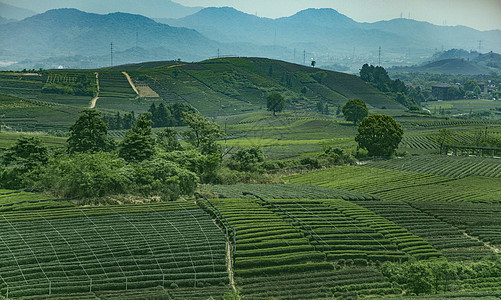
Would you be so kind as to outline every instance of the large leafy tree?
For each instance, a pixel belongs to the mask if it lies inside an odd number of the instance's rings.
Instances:
[[[213,154],[220,153],[220,146],[216,143],[217,139],[223,137],[224,133],[220,125],[205,118],[202,114],[198,113],[184,113],[184,117],[183,122],[187,124],[190,130],[183,132],[184,139],[197,149],[203,154]]]
[[[77,120],[70,128],[70,136],[67,141],[68,145],[68,153],[81,152],[89,152],[110,151],[114,149],[115,145],[114,141],[107,136],[108,125],[99,117],[102,115],[94,110],[83,110],[80,117]]]
[[[6,151],[3,158],[3,163],[6,165],[14,165],[19,168],[25,170],[31,170],[39,166],[46,164],[49,159],[49,154],[47,148],[38,137],[32,136],[22,136],[17,140],[15,144]]]
[[[267,99],[267,107],[268,111],[272,111],[274,116],[276,115],[276,112],[280,112],[284,109],[285,105],[285,100],[283,96],[281,94],[277,93],[273,93],[269,95],[268,95],[266,99]]]
[[[152,136],[152,130],[151,125],[152,121],[147,118],[149,117],[145,114],[139,117],[137,121],[134,125],[131,130],[126,133],[123,140],[120,144],[119,151],[119,156],[123,158],[128,161],[139,162],[150,158],[154,155],[155,151],[155,140]]]
[[[39,173],[43,166],[47,164],[49,159],[49,153],[47,148],[38,137],[31,137],[23,136],[18,139],[14,145],[5,151],[2,159],[1,160],[2,164],[7,167],[3,171],[0,167],[0,187],[10,188],[14,188],[14,189],[31,186],[38,176]]]
[[[356,142],[360,145],[358,146],[367,150],[370,156],[389,156],[393,154],[398,147],[403,135],[403,131],[401,125],[396,122],[392,117],[385,115],[372,115],[365,118],[360,124],[358,128],[358,132],[355,138]]]
[[[355,98],[356,99],[351,99],[343,106],[342,111],[344,116],[347,121],[352,121],[356,126],[356,124],[361,122],[368,114],[368,109],[365,102],[363,100]]]

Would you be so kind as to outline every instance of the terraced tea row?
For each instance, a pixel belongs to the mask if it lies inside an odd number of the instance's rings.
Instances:
[[[284,177],[284,180],[291,183],[311,184],[334,188],[358,191],[377,195],[384,192],[410,187],[427,185],[451,180],[450,178],[434,175],[408,171],[360,166],[356,167],[350,166],[342,166],[329,169],[316,171],[304,174]]]
[[[484,246],[481,242],[466,236],[456,227],[450,224],[411,206],[407,203],[399,201],[357,201],[356,203],[361,206],[368,209],[406,229],[430,243],[433,247],[441,252],[448,260],[455,261],[478,261],[492,253],[492,251]]]
[[[111,206],[95,208],[71,208],[23,212],[4,212],[0,218],[0,259],[1,293],[10,297],[51,294],[81,293],[100,290],[123,290],[149,287],[161,285],[167,287],[174,286],[195,288],[199,286],[220,286],[223,293],[229,280],[226,264],[225,238],[209,217],[193,203],[170,203],[166,204],[122,206]]]
[[[422,211],[434,216],[456,226],[464,231],[469,235],[477,238],[488,245],[492,245],[491,250],[501,254],[501,204],[462,203],[460,206],[453,203],[431,202],[413,202],[411,205]]]
[[[328,298],[355,290],[361,295],[392,294],[396,292],[371,265],[375,262],[407,260],[411,256],[423,259],[442,256],[439,252],[432,248],[427,242],[368,210],[344,200],[280,200],[276,199],[268,201],[248,198],[249,199],[214,199],[210,200],[236,230],[236,239],[235,272],[237,285],[244,297],[254,299],[261,299],[265,297],[291,297],[295,295],[306,298]],[[357,273],[363,270],[365,275]]]
[[[501,178],[501,161],[500,159],[459,156],[433,155],[425,155],[421,156],[416,156],[397,159],[380,161],[371,163],[369,166],[375,168],[380,168],[432,174],[455,178],[460,178],[474,175],[498,178]]]
[[[301,222],[305,229],[311,232],[310,242],[326,253],[328,260],[353,259],[363,264],[376,261],[406,261],[410,255],[422,259],[442,256],[439,252],[432,248],[428,243],[392,222],[356,204],[342,200],[274,200],[270,203],[274,203]]]
[[[214,197],[221,198],[237,198],[242,196],[242,192],[251,192],[267,199],[290,199],[294,198],[315,199],[334,199],[357,200],[372,200],[379,199],[375,196],[360,192],[337,189],[320,186],[316,186],[305,184],[237,184],[233,185],[210,185],[202,186],[202,189]]]
[[[496,203],[501,202],[501,179],[477,176],[469,176],[464,178],[449,181],[426,185],[426,188],[419,186],[410,187],[378,193],[378,196],[385,200],[414,201],[437,201],[460,202],[473,202]]]

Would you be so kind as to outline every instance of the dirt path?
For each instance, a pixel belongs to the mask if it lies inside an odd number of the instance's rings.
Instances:
[[[498,247],[493,246],[487,242],[484,242],[478,238],[470,235],[463,231],[463,234],[467,237],[480,242],[484,244],[483,245],[493,251],[493,252],[498,254],[501,253],[501,249],[497,248]]]
[[[122,74],[124,74],[133,90],[135,91],[136,95],[139,95],[139,93],[136,87],[132,81],[128,73],[126,72],[122,72]]]
[[[96,97],[95,97],[91,100],[89,108],[91,109],[95,108],[96,103],[99,98],[100,87],[99,82],[99,74],[97,71],[95,74],[96,78],[97,92]]]
[[[237,294],[237,290],[235,285],[234,276],[232,265],[231,248],[231,244],[228,240],[226,243],[226,259],[227,269],[229,276],[230,284],[232,288],[234,293]]]

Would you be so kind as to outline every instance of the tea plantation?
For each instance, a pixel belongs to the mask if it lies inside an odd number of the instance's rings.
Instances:
[[[450,116],[434,116],[405,110],[389,93],[382,93],[356,76],[259,58],[222,58],[193,63],[174,61],[136,64],[96,70],[42,70],[32,73],[0,73],[0,162],[23,132],[37,136],[50,149],[52,164],[67,168],[65,152],[68,129],[78,117],[80,111],[91,106],[103,115],[112,116],[133,112],[137,117],[155,105],[180,102],[189,105],[221,126],[224,136],[213,144],[223,149],[222,155],[205,160],[186,139],[181,139],[177,149],[184,147],[186,152],[161,149],[157,161],[146,164],[125,162],[116,152],[104,157],[118,166],[108,166],[123,183],[154,182],[143,188],[143,194],[106,196],[101,199],[63,198],[33,190],[0,190],[0,298],[11,299],[399,299],[499,299],[501,294],[501,160],[492,143],[501,137],[501,123],[493,119],[461,119]],[[370,114],[389,114],[403,126],[404,135],[394,158],[367,157],[354,140],[358,128],[336,111],[350,98],[360,98],[367,103]],[[199,175],[195,193],[168,198],[148,192],[161,185],[166,196],[186,173]],[[262,150],[262,161],[248,163],[249,170],[230,169],[230,162],[236,152],[250,149]],[[274,92],[283,94],[287,108],[275,116],[266,110],[266,96]],[[127,72],[133,84],[151,89],[157,97],[146,97],[136,93],[123,72]],[[477,150],[445,153],[443,144],[467,146]],[[178,125],[169,133],[176,138],[184,137],[190,128]],[[127,128],[107,132],[118,143],[126,136]],[[177,171],[169,175],[168,185],[154,177],[172,167]],[[98,172],[94,184],[114,179]],[[22,170],[24,160],[20,160],[7,167]],[[76,170],[77,178],[89,176],[89,170]],[[221,163],[220,168],[204,173],[215,161]],[[166,128],[153,128],[153,137]],[[317,111],[318,103],[328,111]],[[40,169],[26,175],[35,177]],[[0,178],[6,174],[1,166]]]

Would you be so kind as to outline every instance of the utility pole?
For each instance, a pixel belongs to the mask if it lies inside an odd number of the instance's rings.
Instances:
[[[138,33],[136,30],[136,50],[138,47]]]
[[[378,65],[381,66],[381,46],[379,46],[379,53],[378,57],[379,55],[379,61],[378,59],[379,63]]]
[[[477,41],[479,42],[478,48],[478,52],[481,53],[482,41],[482,40]]]
[[[303,54],[303,65],[306,65],[306,52],[304,49]]]
[[[294,48],[294,55],[293,62],[296,63],[296,48]]]
[[[220,58],[220,50],[218,47],[217,52],[217,57]]]
[[[110,46],[110,64],[112,68],[113,66],[113,44],[111,41]]]

